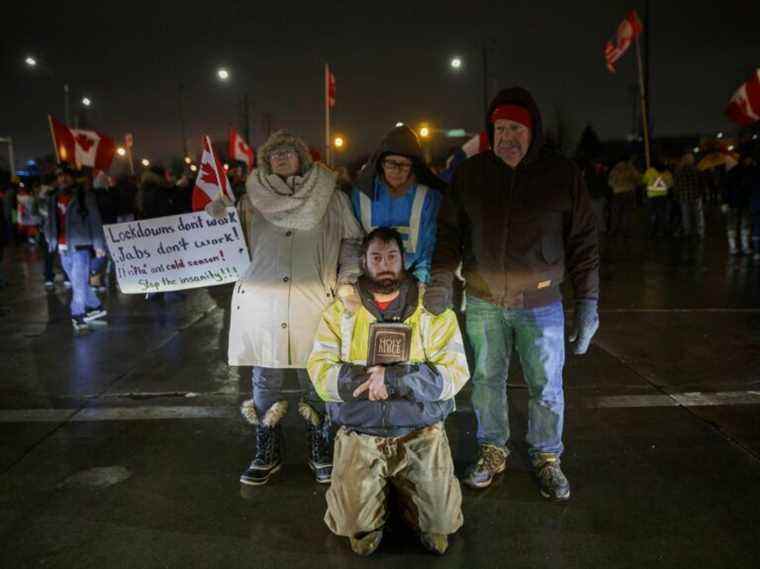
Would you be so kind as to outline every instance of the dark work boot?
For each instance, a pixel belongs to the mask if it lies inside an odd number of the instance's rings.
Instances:
[[[564,501],[570,499],[570,486],[568,481],[561,469],[559,456],[546,453],[539,453],[533,459],[534,471],[539,483],[540,493],[544,498],[554,501]]]
[[[282,463],[280,450],[281,444],[281,427],[277,425],[273,427],[268,427],[260,425],[256,427],[256,454],[252,462],[240,478],[241,484],[254,485],[262,485],[267,483],[272,475],[279,471]]]
[[[490,486],[493,481],[495,476],[503,472],[506,468],[506,460],[508,456],[508,451],[504,448],[489,444],[481,444],[477,461],[468,467],[463,482],[473,488],[480,489]]]

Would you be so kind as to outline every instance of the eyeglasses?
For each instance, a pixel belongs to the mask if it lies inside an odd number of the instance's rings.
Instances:
[[[401,162],[385,159],[383,163],[384,168],[391,171],[406,172],[410,171],[412,167],[412,164],[407,162]]]
[[[297,156],[296,151],[291,149],[286,149],[282,150],[277,150],[270,153],[269,156],[270,160],[275,159],[288,159]]]

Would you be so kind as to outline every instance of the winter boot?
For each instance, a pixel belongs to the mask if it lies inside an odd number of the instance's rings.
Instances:
[[[240,483],[248,485],[262,485],[267,483],[272,475],[280,470],[282,463],[282,455],[281,451],[282,435],[280,421],[287,411],[287,401],[282,400],[275,403],[267,411],[262,419],[258,418],[252,401],[245,401],[241,410],[244,418],[256,427],[256,454],[252,462],[240,478]]]
[[[326,484],[330,483],[333,464],[333,443],[334,437],[328,416],[321,417],[311,406],[304,402],[299,402],[299,412],[307,423],[307,434],[309,439],[310,451],[308,465],[314,474],[316,482]]]

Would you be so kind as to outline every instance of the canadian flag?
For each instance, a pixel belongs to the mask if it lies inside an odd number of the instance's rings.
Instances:
[[[221,164],[214,154],[211,142],[208,136],[203,136],[203,149],[200,166],[193,191],[192,196],[192,207],[193,211],[198,211],[204,209],[207,204],[215,199],[221,191],[234,204],[234,197],[229,186],[227,178],[223,168]]]
[[[72,129],[48,115],[54,144],[59,161],[76,165],[77,167],[86,166],[105,171],[109,168],[115,154],[116,146],[112,139],[96,131],[76,129]]]
[[[246,142],[237,132],[236,129],[230,129],[228,148],[228,153],[229,159],[245,162],[249,173],[252,170],[255,163],[254,153],[250,146]]]
[[[326,70],[327,94],[328,104],[330,108],[334,107],[336,103],[336,81],[335,76],[327,65]]]
[[[632,10],[627,14],[625,18],[619,25],[616,32],[616,36],[605,44],[604,52],[607,68],[611,73],[615,73],[614,63],[618,61],[625,53],[634,39],[643,31],[643,27],[636,11]]]
[[[759,120],[760,120],[760,69],[758,69],[749,80],[741,85],[731,98],[725,112],[728,117],[735,122],[743,126],[747,126]]]

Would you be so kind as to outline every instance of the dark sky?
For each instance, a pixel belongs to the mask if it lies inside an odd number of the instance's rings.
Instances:
[[[636,82],[634,49],[629,50],[614,76],[605,71],[601,48],[629,8],[636,8],[643,17],[644,1],[548,2],[541,1],[451,2],[290,2],[284,1],[166,2],[157,0],[151,3],[85,2],[60,3],[52,15],[33,1],[14,9],[3,36],[0,136],[14,137],[18,163],[51,150],[46,113],[63,118],[63,82],[71,83],[73,109],[85,93],[96,101],[88,119],[98,129],[115,137],[134,132],[136,156],[164,160],[181,153],[177,87],[180,80],[186,84],[184,104],[191,150],[197,150],[202,132],[223,139],[229,126],[237,121],[236,99],[247,90],[253,103],[254,144],[263,141],[261,113],[271,113],[273,127],[290,129],[320,147],[323,139],[323,61],[329,61],[337,78],[337,101],[333,128],[347,136],[349,156],[368,151],[397,120],[416,125],[425,120],[437,128],[465,128],[473,131],[482,127],[481,47],[489,44],[490,92],[519,83],[534,92],[550,128],[559,113],[575,137],[589,120],[603,139],[624,137],[631,129],[630,85]],[[730,95],[760,61],[760,3],[748,1],[652,2],[650,36],[653,111],[658,135],[707,132],[732,128],[722,113]],[[48,69],[32,73],[22,65],[26,54],[35,54]],[[219,83],[213,74],[218,65],[227,65],[234,78],[227,86]],[[457,75],[449,70],[448,58],[455,53],[464,57],[464,69]]]

